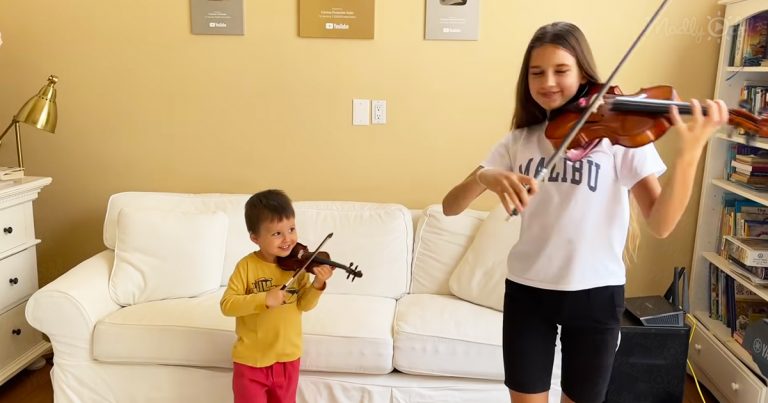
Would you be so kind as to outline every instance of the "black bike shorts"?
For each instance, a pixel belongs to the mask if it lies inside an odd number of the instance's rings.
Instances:
[[[511,390],[522,393],[541,393],[550,389],[557,333],[557,324],[561,325],[561,350],[562,354],[561,381],[562,392],[578,403],[603,402],[607,391],[620,332],[620,319],[624,309],[624,286],[607,286],[575,291],[563,291],[542,289],[519,284],[506,279],[503,322],[503,352],[505,375],[505,385]]]

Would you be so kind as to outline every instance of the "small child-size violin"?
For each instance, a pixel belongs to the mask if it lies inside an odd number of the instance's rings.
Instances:
[[[333,268],[339,268],[343,270],[347,273],[347,279],[351,278],[352,283],[357,278],[363,277],[363,273],[358,268],[358,266],[351,262],[348,266],[336,262],[330,259],[330,255],[326,252],[318,251],[313,258],[313,254],[306,245],[297,242],[288,256],[283,257],[277,256],[277,265],[282,269],[288,271],[294,271],[304,267],[304,270],[311,274],[314,274],[314,267],[321,265],[327,265]]]

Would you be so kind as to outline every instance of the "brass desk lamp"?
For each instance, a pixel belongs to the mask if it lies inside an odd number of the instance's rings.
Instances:
[[[19,123],[25,123],[51,133],[55,132],[57,121],[56,90],[54,87],[58,80],[57,76],[53,75],[48,77],[48,83],[34,96],[27,101],[13,118],[9,125],[0,136],[0,143],[12,127],[14,127],[16,138],[18,163],[18,167],[23,169],[23,161],[20,131]]]

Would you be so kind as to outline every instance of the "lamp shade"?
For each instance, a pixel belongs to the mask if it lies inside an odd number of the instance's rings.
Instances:
[[[56,91],[54,87],[58,80],[57,76],[53,75],[48,77],[48,82],[38,93],[27,101],[21,108],[15,117],[16,121],[31,125],[48,132],[54,133],[56,128],[57,120]]]

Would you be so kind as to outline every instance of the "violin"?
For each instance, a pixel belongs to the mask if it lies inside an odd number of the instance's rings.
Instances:
[[[278,256],[276,260],[277,265],[282,269],[288,271],[295,271],[304,267],[304,270],[311,274],[314,274],[314,267],[321,265],[327,265],[333,268],[339,268],[343,270],[347,273],[347,279],[351,279],[352,283],[357,278],[363,277],[363,273],[358,270],[358,266],[351,262],[348,266],[336,262],[330,259],[330,255],[326,252],[322,251],[318,251],[312,259],[312,253],[306,245],[297,242],[289,254],[286,257]]]
[[[640,147],[655,141],[666,133],[673,124],[668,112],[671,105],[676,105],[680,114],[692,114],[691,103],[681,102],[673,86],[660,85],[642,89],[634,94],[624,95],[618,86],[609,86],[603,98],[603,103],[597,107],[596,111],[590,114],[568,146],[566,155],[572,160],[577,160],[588,154],[603,138],[608,138],[613,144],[631,148]],[[551,112],[545,132],[545,136],[555,148],[560,147],[574,126],[582,116],[591,98],[596,96],[602,84],[583,85],[579,93],[564,106]],[[768,137],[768,118],[756,116],[742,109],[729,109],[729,124],[742,131],[762,137]],[[706,107],[702,111],[706,116]]]

